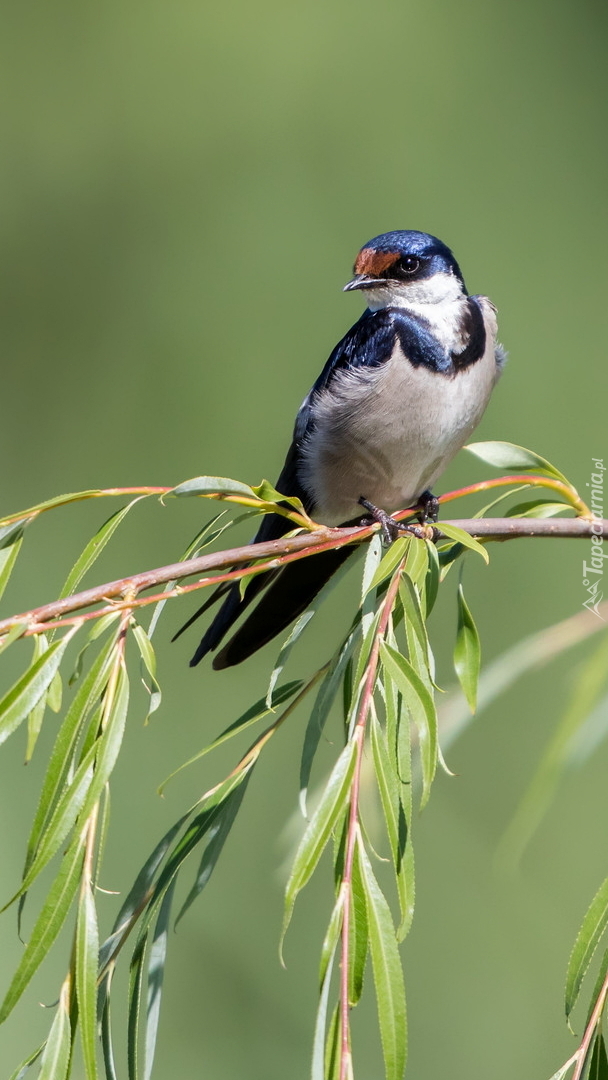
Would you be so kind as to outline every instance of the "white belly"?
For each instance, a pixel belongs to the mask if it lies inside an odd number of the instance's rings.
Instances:
[[[498,375],[494,353],[494,335],[488,335],[486,352],[480,360],[454,376],[448,377],[423,366],[413,367],[397,345],[390,359],[378,367],[338,373],[315,403],[315,426],[306,445],[301,480],[314,499],[314,515],[324,523],[335,524],[355,518],[362,513],[358,500],[362,496],[388,512],[413,504],[423,491],[430,489],[450,461],[467,440],[481,418]]]

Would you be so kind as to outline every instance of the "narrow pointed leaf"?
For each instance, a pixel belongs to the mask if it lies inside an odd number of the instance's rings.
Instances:
[[[38,806],[28,841],[24,877],[32,862],[43,831],[56,805],[59,794],[65,783],[79,735],[90,711],[99,700],[109,677],[115,640],[111,638],[101,650],[74,697],[59,731],[47,768]]]
[[[266,698],[266,704],[269,709],[272,709],[272,698],[276,685],[290,654],[292,649],[317,610],[316,602],[313,607],[304,612],[298,619],[282,645],[270,678]]]
[[[139,496],[109,517],[85,547],[69,574],[59,595],[60,599],[69,596],[74,592],[84,576],[93,565],[117,529],[131,509],[135,504],[148,496]]]
[[[526,470],[533,469],[568,483],[565,477],[548,461],[536,453],[516,444],[497,441],[469,443],[464,448],[489,465],[502,469],[519,469]]]
[[[162,692],[156,676],[156,655],[149,636],[141,625],[135,623],[132,627],[133,634],[140,653],[141,659],[150,681],[150,686],[143,677],[143,683],[150,696],[148,711],[146,721],[160,706],[162,699]]]
[[[263,480],[261,484],[251,487],[254,493],[262,502],[276,503],[280,504],[285,503],[294,508],[301,513],[308,517],[301,500],[297,497],[289,497],[278,492],[276,488],[266,480]]]
[[[64,856],[60,868],[33,929],[28,943],[0,1010],[0,1024],[8,1016],[26,988],[38,967],[47,954],[57,937],[66,918],[78,887],[82,869],[83,855],[83,840],[78,836]]]
[[[408,536],[403,536],[395,540],[391,545],[386,553],[383,557],[366,589],[366,592],[377,588],[386,578],[391,576],[401,561],[406,555],[412,538]]]
[[[442,522],[438,525],[443,535],[457,542],[467,549],[474,551],[481,555],[487,565],[489,562],[489,554],[485,547],[477,540],[464,530],[456,526]]]
[[[506,511],[505,516],[510,517],[519,517],[546,518],[553,517],[564,511],[572,511],[572,507],[567,503],[559,501],[550,501],[539,499],[517,504],[511,507]]]
[[[337,936],[333,950],[327,959],[326,970],[322,981],[315,1026],[313,1045],[311,1073],[311,1080],[325,1080],[325,1069],[324,1065],[327,1013],[329,994],[337,940]]]
[[[174,877],[163,898],[152,937],[148,960],[145,1047],[143,1076],[145,1080],[150,1080],[154,1061],[160,1011],[171,909],[176,880]]]
[[[185,497],[203,495],[215,493],[230,495],[241,495],[256,498],[254,490],[246,484],[224,477],[201,476],[182,483],[172,490],[170,494],[179,497]]]
[[[16,624],[0,638],[0,654],[7,648],[22,636],[27,628],[27,622],[16,623]]]
[[[70,633],[60,641],[55,643],[35,661],[0,701],[0,744],[10,736],[40,700],[45,692],[59,667],[70,636]]]
[[[2,597],[8,584],[23,542],[23,533],[20,527],[9,543],[0,546],[0,598]]]
[[[402,940],[411,924],[414,904],[413,885],[413,865],[408,826],[400,791],[401,783],[396,768],[395,752],[391,755],[387,739],[376,717],[372,716],[371,738],[376,778],[381,799],[394,869],[401,913],[401,923],[398,933],[398,939]]]
[[[608,1057],[604,1038],[602,1033],[599,1029],[593,1043],[586,1080],[608,1080]]]
[[[352,739],[345,747],[337,761],[329,778],[318,806],[306,830],[298,848],[286,888],[282,939],[287,929],[297,895],[311,877],[336,824],[348,800],[356,758],[356,742]]]
[[[23,1080],[30,1068],[41,1055],[46,1045],[46,1040],[26,1059],[19,1064],[14,1072],[10,1076],[9,1080]]]
[[[25,764],[30,763],[41,728],[47,704],[48,690],[47,693],[43,694],[38,702],[29,714],[27,721],[27,742],[25,756]],[[46,634],[38,634],[34,640],[34,645],[33,664],[37,661],[48,651],[49,643]]]
[[[97,1034],[97,980],[99,944],[96,909],[91,889],[87,882],[82,889],[79,905],[76,932],[76,987],[83,1056],[87,1080],[97,1080],[98,1075],[96,1054]]]
[[[319,978],[321,994],[327,977],[327,973],[336,949],[342,925],[345,896],[345,885],[343,882],[339,889],[330,920],[322,946],[320,962]]]
[[[105,1080],[118,1080],[116,1068],[113,1048],[110,1005],[110,997],[108,992],[105,998],[101,1016],[101,1042],[105,1074]]]
[[[568,966],[566,981],[565,1004],[566,1017],[570,1015],[577,1001],[582,983],[592,958],[608,924],[608,878],[606,878],[593,899],[587,911],[573,947]]]
[[[423,783],[423,791],[421,805],[425,805],[428,799],[437,764],[437,718],[433,696],[409,661],[393,648],[381,641],[380,652],[382,661],[401,693],[405,703],[410,710],[418,731]]]
[[[241,784],[228,795],[208,832],[208,840],[207,845],[203,853],[195,881],[181,908],[176,920],[176,926],[194,901],[200,894],[208,882],[212,874],[241,805],[251,774],[250,772]]]
[[[457,596],[458,608],[458,618],[457,635],[454,650],[454,667],[458,678],[467,699],[471,712],[475,712],[477,701],[477,692],[480,668],[480,641],[478,631],[464,596],[462,584],[459,584]]]
[[[404,610],[406,634],[408,638],[408,648],[412,632],[419,644],[420,649],[425,659],[425,665],[430,677],[430,646],[424,618],[422,612],[419,595],[413,581],[405,571],[401,576],[399,586],[399,596]]]
[[[129,977],[127,1032],[127,1066],[128,1080],[139,1080],[139,1019],[141,1006],[144,976],[144,966],[148,936],[147,933],[138,940],[131,962]]]
[[[343,644],[332,665],[325,676],[317,694],[307,725],[304,738],[300,768],[300,806],[303,816],[307,818],[307,797],[312,767],[321,736],[337,693],[347,664],[352,654],[356,638],[356,632],[351,632]]]
[[[348,992],[349,1004],[352,1008],[357,1005],[361,997],[369,943],[369,934],[366,892],[362,878],[359,858],[355,855],[353,862],[350,895],[349,952],[349,987]]]
[[[39,1080],[65,1080],[68,1074],[71,1052],[71,1028],[68,1007],[64,1004],[63,995],[59,1005],[46,1044],[42,1059]]]
[[[361,844],[358,844],[358,852],[366,898],[370,947],[385,1068],[386,1080],[402,1080],[407,1056],[407,1027],[405,993],[401,962],[389,907],[374,876],[369,860]]]
[[[167,832],[155,847],[139,872],[115,920],[112,932],[100,948],[100,971],[104,971],[118,950],[124,934],[140,910],[142,910],[151,894],[155,877],[174,839],[190,815],[190,811],[179,819]]]

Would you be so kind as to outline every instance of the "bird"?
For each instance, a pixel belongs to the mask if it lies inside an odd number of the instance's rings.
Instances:
[[[300,498],[308,514],[323,525],[357,524],[372,519],[380,522],[387,539],[394,538],[398,527],[389,512],[414,505],[422,506],[422,520],[437,520],[437,502],[430,489],[480,421],[507,356],[497,339],[496,308],[486,296],[468,294],[462,272],[450,248],[433,235],[415,230],[396,230],[373,237],[360,250],[344,292],[362,292],[367,309],[335,347],[296,415],[293,439],[275,488],[284,496]],[[221,585],[174,636],[178,636],[222,596],[223,602],[190,661],[192,667],[220,646],[229,630],[261,593],[261,600],[214,658],[213,669],[223,669],[242,662],[277,635],[307,609],[313,599],[355,549],[348,546],[323,552],[253,577],[242,593],[238,583]],[[293,528],[293,523],[280,515],[266,515],[251,544],[277,539]]]

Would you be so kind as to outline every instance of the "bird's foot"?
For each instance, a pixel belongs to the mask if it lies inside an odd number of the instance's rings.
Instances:
[[[419,496],[418,503],[420,510],[417,515],[422,525],[429,523],[433,524],[437,522],[439,513],[439,501],[429,490],[426,490]]]
[[[370,523],[379,523],[381,527],[382,537],[385,544],[390,545],[400,534],[409,533],[420,539],[430,538],[428,526],[398,522],[385,511],[370,502],[361,496],[358,501],[368,512]]]

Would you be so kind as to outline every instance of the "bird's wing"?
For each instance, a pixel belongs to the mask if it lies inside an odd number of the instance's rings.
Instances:
[[[280,570],[257,575],[250,582],[242,597],[238,585],[231,586],[227,595],[217,590],[215,598],[225,595],[224,602],[202,639],[191,661],[194,667],[208,653],[215,649],[238,618],[265,587],[269,586],[259,603],[230,641],[216,657],[213,666],[218,669],[241,662],[284,629],[307,608],[319,591],[353,551],[347,547],[333,551],[324,552],[286,566]],[[296,419],[292,444],[275,487],[284,495],[299,497],[308,512],[315,513],[311,497],[300,482],[299,471],[303,444],[314,426],[315,400],[338,372],[379,365],[390,357],[396,340],[396,326],[393,312],[383,310],[375,312],[367,311],[335,347],[321,373],[301,406]],[[278,515],[268,515],[264,519],[252,544],[279,538],[292,528],[289,520]],[[190,625],[213,601],[213,596],[185,625]]]

